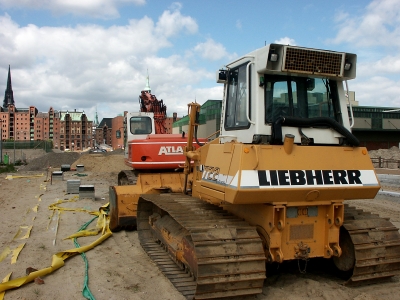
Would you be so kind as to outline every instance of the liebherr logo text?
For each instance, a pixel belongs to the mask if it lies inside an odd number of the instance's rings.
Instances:
[[[363,184],[361,180],[361,174],[360,170],[266,170],[259,170],[258,172],[259,186],[291,186],[295,185],[299,186],[312,185],[348,185]]]
[[[158,156],[159,155],[179,155],[183,154],[183,148],[180,146],[161,146],[159,150]]]

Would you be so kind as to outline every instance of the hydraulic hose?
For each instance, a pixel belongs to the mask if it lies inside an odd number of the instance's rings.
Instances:
[[[347,140],[348,144],[354,146],[359,146],[360,142],[351,132],[335,120],[331,118],[325,117],[319,117],[306,119],[302,118],[292,117],[279,117],[273,124],[273,131],[272,129],[274,143],[282,143],[282,126],[303,127],[316,127],[320,126],[332,128],[333,129],[344,136]]]

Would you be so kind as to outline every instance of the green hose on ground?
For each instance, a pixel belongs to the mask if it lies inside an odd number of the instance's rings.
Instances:
[[[91,300],[95,300],[95,298],[91,292],[88,285],[88,261],[84,252],[83,252],[80,254],[83,259],[85,263],[85,271],[84,286],[82,291],[82,295],[87,299]],[[86,229],[90,223],[91,223],[99,216],[96,216],[82,226],[78,231],[78,232]],[[77,240],[77,238],[74,238],[74,244],[77,249],[78,247],[79,249],[80,245]]]

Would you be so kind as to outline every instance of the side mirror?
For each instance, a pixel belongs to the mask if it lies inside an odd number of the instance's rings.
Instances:
[[[313,91],[315,87],[315,79],[313,78],[307,78],[306,84],[308,92],[309,91]]]
[[[217,83],[225,83],[227,79],[227,70],[222,70],[222,69],[217,71]]]

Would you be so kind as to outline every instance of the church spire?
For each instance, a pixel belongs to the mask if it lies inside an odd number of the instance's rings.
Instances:
[[[15,105],[13,94],[11,79],[10,64],[9,66],[7,83],[7,87],[5,91],[5,94],[3,104],[4,109],[10,105]]]
[[[144,91],[149,91],[147,92],[151,93],[150,83],[149,82],[149,78],[148,71],[147,71],[146,86],[144,89]]]
[[[95,121],[95,125],[98,126],[99,125],[98,116],[97,110],[97,106],[96,106]]]

